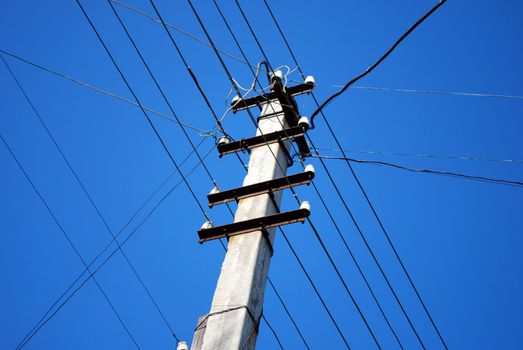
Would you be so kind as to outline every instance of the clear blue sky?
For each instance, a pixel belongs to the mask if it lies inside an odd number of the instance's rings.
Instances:
[[[373,165],[354,164],[358,174],[450,349],[516,349],[523,339],[521,228],[523,188],[428,174],[415,174]],[[113,231],[117,233],[162,181],[173,171],[173,167],[138,108],[4,56]],[[351,89],[329,106],[325,113],[345,149],[522,160],[523,100],[488,97],[453,96]],[[466,1],[448,1],[359,86],[523,95],[522,3],[515,1]],[[0,150],[1,179],[0,184],[0,349],[14,349],[50,305],[84,268],[2,143]],[[321,101],[337,90],[329,85],[342,84],[366,68],[436,1],[269,1],[306,74],[314,75],[318,84],[315,94]],[[198,245],[196,231],[205,220],[185,185],[178,188],[134,234],[123,247],[179,338],[190,341],[198,317],[208,311],[224,253],[218,242]],[[74,1],[4,1],[0,15],[0,48],[103,89],[132,98]],[[4,65],[0,63],[0,131],[86,261],[90,261],[111,237],[58,153]],[[131,349],[135,347],[91,280],[28,342],[26,349]],[[128,10],[116,7],[161,83],[179,118],[198,129],[210,130],[215,122],[160,25]],[[173,349],[176,345],[171,334],[119,252],[97,273],[97,278],[142,349]],[[312,349],[343,349],[343,343],[282,238],[277,237],[270,275]],[[328,160],[329,168],[429,350],[443,348],[390,250],[370,210],[343,162]],[[307,224],[287,227],[286,232],[354,349],[376,349],[369,335]],[[298,188],[299,197],[312,203],[312,219],[384,349],[398,348],[312,188]],[[317,184],[407,350],[420,347],[316,159],[311,161],[317,168]],[[106,2],[85,0],[86,9],[145,106],[170,114]],[[218,115],[224,113],[230,85],[211,49],[180,33],[172,32]],[[523,181],[523,163],[373,155],[351,152],[351,156],[392,162],[410,167],[443,170]],[[294,65],[261,0],[241,2],[273,65]],[[287,350],[305,348],[271,289],[267,288],[264,311]],[[239,187],[245,174],[234,157],[219,158],[214,150],[205,162],[222,188]],[[197,36],[204,36],[186,1],[156,1],[165,20]],[[240,56],[213,5],[198,1],[196,5],[218,47]],[[263,59],[232,1],[220,2],[251,62]],[[179,163],[191,150],[176,123],[150,115]],[[244,112],[226,117],[225,128],[237,138],[255,133]],[[122,234],[122,240],[178,181],[177,175],[166,184]],[[200,167],[188,179],[201,203],[212,186]],[[336,148],[323,121],[309,134],[319,148]],[[244,64],[225,58],[233,76],[244,86],[251,84],[251,73]],[[274,350],[278,346],[266,325],[262,323],[257,348]],[[207,211],[217,225],[232,221],[222,207]],[[310,95],[297,98],[304,116],[315,110]],[[147,0],[127,0],[130,5],[154,13]],[[286,194],[282,208],[293,209],[296,203]],[[197,162],[193,156],[183,167],[184,174]],[[214,143],[207,137],[201,149],[205,153]],[[202,139],[198,132],[188,131],[195,144]]]

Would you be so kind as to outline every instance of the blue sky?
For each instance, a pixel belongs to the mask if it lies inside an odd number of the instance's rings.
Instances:
[[[515,349],[522,339],[521,224],[522,188],[429,174],[416,174],[375,165],[355,164],[355,169],[447,343],[451,349]],[[522,99],[441,95],[350,89],[326,108],[326,115],[345,149],[355,158],[375,159],[417,168],[425,168],[522,181],[522,163],[364,154],[356,150],[522,160]],[[3,55],[112,230],[117,233],[174,168],[138,108]],[[521,2],[449,1],[412,34],[389,58],[357,86],[523,95]],[[57,297],[84,270],[81,263],[3,144],[0,148],[2,174],[0,230],[0,348],[14,349]],[[281,2],[269,1],[305,73],[316,76],[316,97],[322,102],[342,84],[365,69],[432,5],[435,1],[384,1]],[[218,242],[198,245],[196,232],[204,219],[188,189],[181,184],[133,234],[123,248],[179,338],[190,341],[197,319],[209,309],[224,253]],[[130,94],[74,1],[4,1],[0,15],[0,49],[130,99]],[[109,233],[57,151],[27,101],[2,62],[0,70],[0,132],[85,260],[90,261],[110,240]],[[128,349],[135,347],[93,282],[89,281],[27,344],[26,349]],[[201,130],[212,129],[215,122],[161,26],[118,5],[117,8],[181,120]],[[95,276],[142,349],[175,349],[173,337],[120,253],[116,253]],[[311,348],[343,349],[343,343],[281,236],[277,237],[270,275]],[[328,160],[328,167],[428,349],[443,348],[344,162]],[[354,350],[376,348],[308,225],[293,225],[284,229]],[[406,349],[418,349],[419,345],[316,158],[308,160],[318,169],[315,181]],[[315,193],[308,187],[298,188],[300,199],[312,202],[312,219],[384,349],[398,347]],[[85,7],[143,104],[168,115],[170,111],[152,83],[106,1],[85,1]],[[172,33],[218,115],[224,114],[230,83],[210,48],[176,31]],[[261,0],[241,2],[273,66],[295,66]],[[286,349],[305,348],[272,290],[267,287],[264,312]],[[204,35],[186,1],[156,1],[165,20],[203,39]],[[245,173],[233,157],[219,158],[214,150],[205,161],[222,188],[238,187]],[[240,55],[212,3],[195,2],[217,46],[236,56]],[[235,5],[230,0],[219,2],[252,63],[263,59]],[[178,163],[192,150],[174,122],[150,115]],[[226,116],[225,129],[238,139],[255,133],[245,112]],[[180,178],[176,175],[165,184],[121,235],[127,237]],[[336,145],[320,119],[310,136],[326,155],[336,155]],[[200,166],[187,178],[202,204],[212,185]],[[253,79],[246,64],[224,58],[235,79],[246,87]],[[262,324],[258,340],[259,350],[279,347],[267,326]],[[224,207],[206,210],[217,225],[232,221]],[[315,106],[310,95],[297,98],[302,115],[312,114]],[[127,4],[153,14],[149,1],[128,0]],[[201,149],[203,154],[213,147],[213,139],[205,136]],[[197,163],[194,155],[181,167],[185,174]],[[282,207],[291,210],[296,204],[286,193]],[[195,144],[203,141],[198,132],[188,131]],[[289,172],[300,171],[296,164]]]

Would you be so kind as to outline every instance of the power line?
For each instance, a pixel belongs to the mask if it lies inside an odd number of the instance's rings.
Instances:
[[[346,160],[352,162],[358,163],[379,165],[391,167],[402,170],[418,173],[426,173],[449,176],[458,177],[468,179],[488,182],[507,185],[523,186],[523,182],[519,181],[510,180],[493,178],[473,175],[469,175],[460,173],[446,171],[442,171],[427,169],[415,169],[387,162],[371,160],[353,159],[355,158],[345,157],[328,156],[318,155],[312,155],[312,157],[318,158],[340,160]]]
[[[439,338],[446,349],[448,349],[443,337],[442,336],[434,321],[413,281],[390,238],[376,211],[349,161],[345,161],[353,177],[364,196],[389,244],[393,251],[418,299],[429,319]],[[265,5],[271,16],[278,30],[302,77],[305,78],[304,74],[289,43],[273,13],[269,5],[266,0],[264,0]],[[332,183],[357,229],[378,267],[380,266],[372,251],[355,220],[346,203],[330,175],[330,172],[327,171]],[[341,145],[325,115],[321,109],[318,101],[313,92],[312,95],[313,99],[318,108],[320,113],[337,145],[342,152],[344,156],[346,156]],[[380,267],[380,270],[399,305],[407,318],[409,320],[401,304],[384,273],[384,272]],[[321,159],[320,161],[326,170],[326,167]],[[414,332],[417,333],[409,321]],[[418,335],[418,339],[421,343],[421,340]]]
[[[377,151],[368,150],[350,149],[344,149],[344,150],[328,148],[314,148],[318,151],[328,151],[337,152],[356,153],[373,155],[392,156],[411,157],[430,158],[439,159],[456,160],[479,161],[499,162],[506,163],[522,163],[523,165],[523,160],[517,159],[504,159],[488,157],[480,157],[458,156],[437,155],[422,153],[409,153],[399,152]]]
[[[28,60],[19,56],[1,49],[0,48],[0,53],[4,54],[39,69],[51,74],[70,81],[95,91],[120,100],[129,104],[139,107],[139,104],[131,100],[114,93],[97,87],[74,78],[67,75],[35,63]],[[178,123],[177,120],[172,118],[149,107],[143,106],[144,109],[156,115],[168,120]],[[180,122],[182,124],[186,127],[198,132],[201,134],[206,134],[208,133],[204,130],[197,128],[186,123]]]
[[[161,144],[169,158],[178,170],[179,166],[172,155],[158,131],[145,110],[142,105],[134,91],[125,77],[119,66],[116,62],[108,48],[79,0],[76,0],[76,2],[80,8],[84,16],[93,30],[104,49],[108,55],[111,61],[129,90],[138,104],[158,140]],[[179,172],[183,180],[204,216],[206,217],[208,221],[211,221],[208,215],[203,207],[199,201],[192,188],[183,175],[183,174],[180,170]]]
[[[333,100],[344,92],[352,85],[359,80],[367,75],[371,72],[390,55],[401,42],[432,14],[442,5],[444,4],[446,0],[441,0],[417,21],[403,34],[400,37],[383,55],[374,63],[362,73],[352,79],[346,84],[337,92],[328,98],[312,113],[310,118],[311,122],[311,126],[314,127],[314,120],[315,116]]]
[[[89,268],[107,251],[114,242],[132,222],[143,209],[177,172],[177,170],[173,170],[162,182],[146,199],[141,205],[133,214],[123,227],[119,230],[114,239],[111,239],[99,253],[92,259],[88,265]],[[79,274],[76,279],[72,281],[66,289],[51,305],[27,334],[22,341],[22,342],[35,331],[36,328],[40,325],[53,309],[76,284],[83,276],[87,272],[87,268]],[[187,160],[191,157],[194,151],[191,151],[183,160],[179,166],[183,166]],[[200,143],[196,146],[199,147],[206,139],[202,139]],[[157,207],[149,213],[152,214]],[[147,220],[145,219],[142,224]]]
[[[109,56],[113,64],[117,70],[135,99],[153,130],[167,153],[169,157],[175,166],[181,177],[184,182],[189,189],[206,218],[208,217],[205,211],[194,194],[183,173],[182,174],[178,165],[167,148],[163,140],[158,133],[154,125],[147,114],[119,67],[96,29],[93,24],[80,2],[77,0],[77,3],[97,37]],[[58,309],[36,328],[31,337],[38,332],[38,330],[54,316],[58,311],[74,294],[73,294],[62,303]],[[79,287],[83,286],[83,284]]]
[[[34,184],[26,171],[4,138],[2,134],[0,134],[0,138],[8,151],[15,161],[22,173],[46,208],[55,223],[64,236],[68,243],[82,263],[88,271],[93,280],[102,294],[124,329],[136,347],[136,348],[140,349],[140,347],[113,304],[99,283],[94,277],[81,254],[53,212],[45,199],[38,189]],[[16,347],[20,349],[32,338],[30,337]]]
[[[523,96],[519,95],[496,94],[490,93],[459,92],[451,91],[434,90],[426,89],[415,89],[393,88],[384,87],[362,86],[352,86],[349,88],[360,90],[379,91],[390,92],[411,93],[441,95],[457,96],[480,97],[498,98],[507,99],[514,99],[519,100],[523,99]],[[326,84],[318,83],[315,85],[322,86],[326,86],[336,88],[342,88],[344,85],[332,84]]]
[[[148,296],[173,336],[178,342],[178,339],[172,327],[166,318],[155,299],[152,295],[128,257],[121,248],[113,232],[110,228],[107,222],[83,183],[67,158],[51,132],[25,90],[11,68],[7,63],[1,54],[0,57],[28,103],[39,121],[71,172],[90,203],[95,210],[108,232],[116,243],[122,255]]]
[[[119,250],[116,248],[97,266],[87,278],[83,280],[81,284],[75,288],[67,298],[58,305],[58,302],[66,293],[63,294],[53,305],[53,307],[57,305],[56,309],[51,313],[47,312],[48,316],[44,316],[34,329],[29,337],[25,342],[24,345],[39,332],[42,327],[46,324],[66,305],[91,278],[95,279],[94,276]],[[145,216],[119,245],[124,246],[145,223],[157,209],[183,182],[183,180],[179,180],[158,202]],[[109,248],[112,243],[112,240],[91,262],[89,266],[91,266],[95,261],[101,255]],[[201,163],[199,162],[184,176],[188,177],[194,172]],[[69,291],[85,272],[84,270],[75,281],[69,289]],[[204,159],[214,150],[215,146],[214,146],[205,154]],[[166,181],[155,191],[156,192],[162,188]]]

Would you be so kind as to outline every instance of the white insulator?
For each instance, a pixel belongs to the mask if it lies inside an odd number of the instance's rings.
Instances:
[[[236,105],[239,101],[241,101],[242,98],[240,96],[236,95],[232,100],[232,105]]]
[[[212,228],[213,226],[212,222],[208,221],[207,221],[201,226],[201,230],[208,229]]]
[[[221,136],[223,137],[220,137],[218,141],[218,145],[222,145],[227,144],[231,142],[230,138],[226,136]]]
[[[300,206],[300,209],[304,209],[308,211],[309,213],[311,209],[311,207],[309,201],[303,201]]]
[[[316,82],[315,84],[315,78],[312,76],[307,76],[304,81],[305,84],[309,84],[315,86]]]
[[[210,194],[215,194],[220,192],[220,190],[215,186],[210,192]]]
[[[304,170],[306,172],[310,172],[314,174],[315,172],[315,170],[312,164],[308,164],[308,166],[307,164]]]
[[[273,81],[277,79],[280,81],[284,80],[283,79],[283,72],[281,70],[277,70],[272,73],[271,80]]]
[[[298,125],[303,127],[307,130],[309,129],[310,125],[310,123],[308,117],[304,116],[302,116],[298,121]]]
[[[187,343],[184,341],[179,341],[177,346],[176,350],[189,350]]]

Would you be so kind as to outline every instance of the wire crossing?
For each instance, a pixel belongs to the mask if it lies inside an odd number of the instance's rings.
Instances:
[[[46,208],[51,217],[68,243],[87,270],[99,290],[129,337],[137,349],[141,349],[135,338],[123,320],[119,313],[98,281],[94,278],[93,273],[89,268],[75,244],[74,244],[54,213],[41,193],[35,185],[22,165],[3,136],[1,133],[0,138],[8,151],[14,160],[36,194]],[[17,347],[17,349],[22,349],[31,339],[35,333],[34,333],[24,339]]]
[[[134,266],[125,252],[121,248],[113,231],[109,226],[105,218],[89,193],[68,159],[59,145],[38,111],[12,70],[4,59],[2,55],[0,55],[3,62],[25,98],[44,129],[65,163],[69,169],[93,208],[94,208],[98,216],[112,239],[117,245],[124,259],[151,301],[165,324],[177,342],[178,339],[172,327],[159,306],[157,301],[152,295],[149,289],[145,284],[142,278]]]

